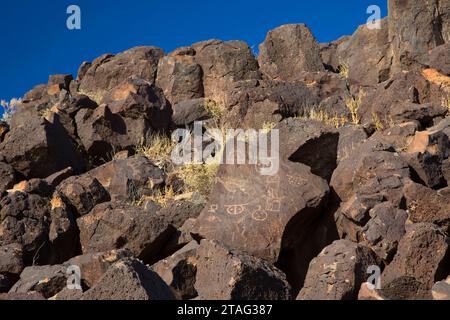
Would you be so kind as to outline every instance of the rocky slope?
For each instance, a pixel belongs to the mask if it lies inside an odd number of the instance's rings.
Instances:
[[[306,25],[285,25],[269,32],[257,58],[243,41],[206,41],[166,54],[157,47],[137,47],[116,55],[107,54],[81,65],[75,80],[71,75],[51,75],[47,84],[37,86],[25,95],[9,123],[0,124],[0,299],[391,299],[450,299],[450,0],[430,1],[389,0],[389,17],[382,21],[382,29],[370,30],[363,25],[352,35],[327,44],[318,44]],[[190,182],[206,169],[202,165],[185,174],[165,157],[164,137],[175,129],[193,125],[199,119],[221,127],[252,128],[277,128],[280,133],[280,172],[274,177],[259,176],[251,165],[222,165],[213,178],[212,191],[206,185],[211,181]],[[81,270],[81,289],[71,290],[67,285],[73,265]],[[379,290],[370,290],[368,271],[378,267],[381,273]]]

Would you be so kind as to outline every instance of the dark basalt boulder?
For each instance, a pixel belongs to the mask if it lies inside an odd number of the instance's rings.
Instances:
[[[314,72],[325,70],[320,55],[319,46],[316,40],[306,25],[302,24],[291,24],[279,27],[269,32],[265,40],[260,46],[260,54],[258,58],[261,70],[265,75],[274,80],[291,81],[297,80],[297,74],[303,71]]]

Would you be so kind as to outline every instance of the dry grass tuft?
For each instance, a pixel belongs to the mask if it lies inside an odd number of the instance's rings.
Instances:
[[[88,97],[93,101],[100,105],[102,100],[103,100],[103,94],[99,92],[88,92],[80,89],[78,92],[79,94],[84,95]]]
[[[385,129],[383,124],[381,120],[378,115],[374,112],[372,114],[372,119],[374,123],[376,131],[383,131]]]
[[[350,70],[348,64],[344,63],[343,63],[338,67],[338,71],[341,76],[348,79]]]
[[[151,137],[147,143],[142,142],[137,146],[135,151],[137,155],[142,155],[146,157],[150,160],[156,165],[162,169],[166,171],[170,170],[171,163],[171,155],[176,143],[172,141],[170,137],[158,134]]]
[[[352,123],[356,125],[360,124],[361,120],[361,118],[359,114],[359,110],[361,106],[362,100],[364,96],[365,95],[363,91],[361,90],[356,97],[351,95],[345,98],[345,103],[351,114],[352,119]]]
[[[445,96],[442,100],[442,103],[445,108],[447,108],[449,114],[450,112],[450,95],[446,97]]]
[[[180,167],[174,172],[184,183],[185,187],[183,191],[186,193],[196,191],[203,195],[207,196],[211,191],[219,168],[219,164],[215,163],[211,163],[197,164],[192,163]]]
[[[326,111],[322,109],[316,110],[318,109],[312,108],[308,114],[302,117],[298,117],[301,119],[309,120],[313,120],[322,122],[327,125],[335,127],[337,129],[346,125],[347,121],[347,119],[343,116],[339,116],[336,114],[332,116]]]
[[[205,102],[204,107],[207,112],[215,119],[217,120],[221,118],[224,115],[225,111],[225,107],[222,105],[212,100],[209,100]]]

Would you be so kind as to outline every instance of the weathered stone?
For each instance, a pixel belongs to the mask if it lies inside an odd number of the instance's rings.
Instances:
[[[24,267],[22,256],[22,247],[18,244],[11,244],[0,247],[0,274],[6,274],[10,275],[19,276],[22,271]]]
[[[319,48],[316,40],[306,25],[302,24],[292,24],[282,26],[269,32],[264,42],[260,46],[260,54],[258,59],[262,72],[271,79],[287,81],[295,81],[298,73],[304,71],[312,72],[323,71],[324,67],[320,57]]]
[[[230,111],[226,115],[225,120],[231,127],[259,129],[262,129],[265,123],[277,123],[285,117],[296,116],[305,116],[310,114],[310,111],[319,105],[319,100],[311,91],[307,86],[301,83],[293,83],[273,81],[260,81],[250,85],[233,89],[228,95],[227,103],[227,107]]]
[[[48,237],[53,249],[54,261],[58,263],[61,263],[76,255],[79,251],[78,231],[76,226],[75,215],[72,209],[66,202],[65,198],[56,191],[50,201],[50,218],[51,222]]]
[[[106,203],[96,206],[91,213],[78,219],[77,223],[80,230],[80,237],[83,253],[103,252],[115,249],[129,249],[137,257],[147,263],[152,263],[175,231],[174,227],[167,223],[163,217],[157,216],[153,213],[131,205],[115,202],[117,203]]]
[[[374,287],[373,284],[367,282],[362,284],[360,290],[358,294],[358,300],[367,300],[376,301],[385,300]]]
[[[417,121],[422,124],[426,124],[431,123],[433,119],[441,116],[445,116],[448,111],[445,107],[440,105],[424,104],[419,104],[407,102],[401,102],[397,103],[391,107],[391,116],[392,120],[396,123],[401,123],[408,122],[413,120]]]
[[[195,298],[198,294],[195,288],[196,277],[197,273],[197,250],[199,246],[196,241],[192,241],[184,247],[169,257],[160,261],[152,266],[152,270],[158,274],[171,288],[177,298],[181,300],[185,300]]]
[[[307,121],[296,119],[286,119],[278,124],[275,128],[279,130],[281,144],[280,149],[281,158],[288,159],[293,162],[303,163],[311,168],[311,173],[321,177],[329,182],[333,173],[337,166],[337,157],[339,138],[339,133],[320,122],[316,121]]]
[[[112,251],[97,253],[90,253],[83,255],[75,257],[71,259],[64,264],[67,266],[76,266],[80,268],[81,274],[81,281],[84,287],[90,288],[94,286],[111,265],[121,260],[132,257],[132,253],[127,250],[112,250]]]
[[[444,74],[450,76],[450,42],[446,44],[439,46],[434,49],[427,55],[425,57],[426,62],[429,67],[435,69]]]
[[[378,257],[368,248],[362,245],[345,240],[339,240],[324,249],[319,256],[312,260],[306,279],[304,287],[297,298],[299,300],[347,300],[356,299],[362,283],[366,281],[369,276],[367,272],[369,267],[379,265]]]
[[[365,226],[362,233],[362,236],[366,245],[372,249],[382,261],[390,261],[395,254],[396,253],[398,244],[406,232],[405,229],[405,224],[409,214],[403,210],[398,209],[388,202],[386,202],[376,206],[369,212],[370,220]]]
[[[161,89],[153,85],[149,82],[145,80],[137,78],[129,78],[115,87],[103,98],[102,103],[107,104],[112,113],[120,115],[124,118],[133,119],[139,119],[143,118],[147,120],[154,131],[163,131],[168,128],[172,112],[171,105],[166,99]]]
[[[383,141],[394,146],[396,151],[405,151],[412,141],[416,133],[420,129],[420,124],[416,121],[411,121],[395,125],[387,129],[375,132],[375,133],[372,137],[377,140]]]
[[[399,155],[393,152],[394,148],[390,145],[384,142],[374,139],[369,139],[353,152],[350,157],[340,162],[333,174],[330,184],[343,202],[347,201],[357,193],[363,195],[382,195],[385,199],[390,200],[395,206],[400,203],[402,196],[402,188],[404,181],[409,179],[409,169],[407,164],[401,159]]]
[[[10,193],[18,191],[25,193],[31,194],[35,194],[45,198],[50,198],[54,190],[54,188],[45,181],[47,180],[39,179],[31,179],[27,181],[23,181],[15,185],[14,186],[9,192]]]
[[[180,127],[184,127],[192,124],[196,121],[202,121],[208,119],[212,117],[205,107],[209,103],[213,103],[208,100],[203,98],[186,100],[173,105],[173,112],[172,120],[175,125]]]
[[[164,207],[157,211],[158,215],[163,217],[171,224],[177,228],[181,228],[185,222],[189,219],[193,218],[197,218],[205,207],[206,203],[202,201],[194,201],[186,200],[184,201],[175,201],[171,203],[166,207]]]
[[[0,300],[13,301],[38,301],[45,300],[44,296],[42,296],[42,294],[35,292],[31,292],[29,293],[14,293],[0,294]]]
[[[414,223],[420,223],[424,222],[433,223],[446,229],[446,230],[450,230],[450,197],[442,194],[439,192],[416,183],[410,182],[404,187],[404,193],[410,221]]]
[[[25,265],[30,265],[34,263],[43,263],[51,261],[51,252],[48,237],[48,232],[50,224],[50,215],[48,202],[43,198],[37,195],[31,195],[19,192],[16,192],[1,199],[0,204],[0,245],[3,246],[16,243],[22,245],[23,257]]]
[[[380,29],[369,29],[367,25],[361,25],[349,40],[341,43],[337,49],[337,54],[340,60],[340,65],[348,67],[348,80],[351,85],[355,84],[365,86],[374,85],[378,83],[383,82],[389,78],[392,57],[389,51],[388,19],[382,19]]]
[[[83,295],[83,300],[168,300],[175,299],[170,289],[159,276],[137,260],[133,259],[125,259],[125,260],[117,262],[111,266],[103,276],[99,280],[94,287],[87,291]]]
[[[339,135],[339,140],[337,156],[337,163],[346,159],[350,157],[353,153],[359,149],[360,145],[362,145],[368,137],[367,133],[365,132],[363,128],[359,127],[350,126],[346,126],[338,129]]]
[[[47,87],[47,94],[50,95],[55,95],[59,94],[62,90],[69,90],[70,83],[73,79],[73,76],[69,74],[62,74],[58,75],[53,75],[49,76]]]
[[[361,123],[367,126],[372,123],[375,127],[376,120],[386,128],[392,126],[396,121],[401,123],[411,120],[420,120],[422,126],[426,128],[430,126],[430,121],[436,116],[440,116],[444,110],[439,107],[442,103],[442,101],[448,94],[445,88],[445,77],[432,69],[427,69],[420,71],[415,71],[395,73],[390,80],[381,83],[372,89],[365,89],[359,92],[362,96],[358,113],[361,115]],[[431,110],[426,108],[427,105],[432,106]]]
[[[130,77],[133,76],[146,80],[153,84],[155,82],[158,64],[163,55],[163,51],[155,47],[136,47],[121,53],[115,56],[107,54],[100,57],[93,61],[91,66],[85,71],[80,84],[80,91],[91,96],[97,97],[96,101],[100,101],[104,94]]]
[[[34,266],[25,268],[21,275],[19,280],[11,289],[9,293],[18,294],[28,294],[32,292],[40,293],[45,298],[50,298],[62,290],[67,286],[67,280],[68,276],[66,272],[67,271],[66,267],[59,265],[53,266]]]
[[[342,60],[337,53],[337,50],[340,45],[351,40],[351,36],[343,36],[337,40],[327,43],[320,43],[319,45],[320,55],[322,60],[324,64],[325,69],[332,72],[337,73],[339,72],[339,67],[341,66]]]
[[[251,50],[246,43],[239,41],[227,41],[211,40],[194,44],[192,46],[196,53],[194,61],[202,67],[203,75],[204,97],[220,103],[224,103],[224,93],[230,86],[234,82],[242,80],[260,79],[258,64]]]
[[[55,188],[62,182],[67,179],[71,177],[74,173],[73,174],[73,169],[70,167],[53,174],[45,179],[49,185],[50,185]]]
[[[0,194],[10,189],[14,186],[17,181],[16,178],[16,174],[13,167],[12,166],[2,162],[0,162]]]
[[[450,299],[450,277],[449,277],[444,281],[440,281],[436,283],[433,287],[432,291],[433,299],[436,300],[444,300],[449,301]]]
[[[81,81],[89,69],[92,65],[90,62],[84,61],[80,66],[77,73],[77,80],[80,81]]]
[[[285,251],[294,250],[314,240],[307,236],[311,222],[319,218],[329,191],[327,184],[324,180],[310,173],[310,169],[303,164],[288,162],[281,162],[278,174],[271,176],[262,176],[255,166],[247,165],[223,165],[219,170],[214,187],[207,206],[202,212],[191,232],[207,239],[215,239],[234,249],[241,250],[270,262],[275,263]],[[289,257],[294,258],[295,254],[290,254],[283,263],[297,265],[294,276],[300,284],[309,263],[308,257],[303,256],[303,267],[298,267],[297,263],[291,262]],[[309,247],[316,247],[311,243]]]
[[[399,243],[398,251],[394,259],[386,268],[382,274],[381,280],[382,288],[381,293],[389,299],[431,299],[431,290],[435,282],[447,277],[450,265],[449,256],[449,250],[450,241],[446,236],[437,226],[427,223],[419,223],[411,226],[407,229],[407,233]]]
[[[94,109],[98,106],[96,102],[90,99],[88,96],[80,94],[74,93],[70,94],[69,92],[65,91],[60,94],[58,102],[50,109],[56,113],[66,113],[72,121],[78,111],[82,109]]]
[[[100,183],[97,179],[89,174],[83,174],[85,175],[71,177],[63,181],[57,188],[57,189],[69,202],[74,209],[77,216],[82,216],[88,214],[96,205],[110,200],[110,196],[105,188]]]
[[[418,57],[429,52],[429,51],[442,44],[450,42],[450,3],[447,1],[433,1],[429,2],[419,1],[388,0],[389,14],[389,32],[394,54],[394,61],[395,71],[409,68],[417,61]]]
[[[136,156],[124,159],[117,159],[107,163],[90,171],[87,175],[96,178],[100,183],[109,193],[113,201],[128,201],[132,202],[141,200],[145,196],[150,196],[159,188],[164,184],[165,178],[165,173],[148,159],[142,156]]]
[[[9,127],[8,123],[5,122],[0,120],[0,144],[4,139],[4,138],[9,131]]]
[[[79,137],[91,161],[96,165],[100,165],[112,159],[112,155],[117,151],[126,150],[133,151],[138,145],[147,143],[152,133],[152,129],[149,122],[143,117],[136,119],[128,118],[124,118],[117,114],[113,114],[107,105],[102,105],[94,110],[84,109],[77,113],[75,120]]]
[[[160,61],[158,67],[158,72],[156,81],[156,85],[164,90],[164,94],[173,105],[186,100],[202,98],[204,94],[202,76],[203,78],[203,71],[200,65],[194,61],[195,51],[192,47],[188,47],[186,48],[180,48],[164,57]]]
[[[212,300],[289,300],[291,297],[290,287],[286,280],[285,276],[282,272],[265,261],[253,257],[241,252],[235,251],[231,251],[225,247],[214,241],[203,240],[197,250],[198,257],[195,287],[201,299]]]
[[[75,172],[80,172],[84,166],[84,162],[80,155],[76,150],[75,146],[61,124],[57,121],[51,123],[39,116],[37,112],[30,112],[29,117],[22,120],[27,122],[22,126],[13,127],[0,146],[0,154],[4,156],[7,163],[11,164],[15,170],[28,178],[44,178],[69,166],[73,168]]]
[[[450,154],[449,150],[450,146],[450,141],[448,136],[442,128],[444,124],[438,124],[438,125],[425,131],[417,132],[413,139],[406,150],[406,152],[403,156],[414,171],[419,180],[431,188],[443,187],[446,184],[443,169],[443,164],[445,160],[449,158]]]

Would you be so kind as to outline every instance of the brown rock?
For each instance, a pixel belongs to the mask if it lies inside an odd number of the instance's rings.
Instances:
[[[393,153],[394,149],[392,146],[384,142],[371,138],[364,143],[358,148],[346,159],[341,161],[334,172],[330,184],[343,202],[348,201],[356,194],[367,195],[379,195],[392,202],[395,206],[400,203],[402,195],[402,188],[404,181],[409,179],[409,170],[408,166],[397,153]]]
[[[399,69],[406,69],[416,62],[419,56],[427,53],[436,47],[445,43],[450,42],[449,34],[450,26],[450,3],[447,1],[434,1],[430,2],[416,1],[388,0],[389,12],[389,32],[394,54],[394,66],[396,66],[396,71]]]
[[[0,121],[0,144],[4,139],[5,135],[9,132],[9,127],[8,123],[4,122],[5,121]]]
[[[406,232],[405,229],[405,224],[409,214],[403,210],[397,209],[390,202],[385,202],[374,207],[369,213],[370,219],[363,229],[362,236],[366,245],[370,248],[384,261],[390,261],[396,253],[398,244]]]
[[[225,120],[231,127],[259,129],[263,129],[264,123],[277,123],[284,118],[295,116],[305,116],[309,115],[311,110],[318,106],[320,101],[307,86],[301,83],[293,83],[274,81],[258,81],[260,82],[248,83],[242,87],[238,86],[234,89],[230,90],[227,100],[227,109],[230,110],[226,113]]]
[[[15,170],[28,178],[44,178],[69,166],[73,168],[75,172],[80,172],[84,166],[84,162],[70,138],[57,118],[53,124],[41,118],[36,111],[31,111],[27,114],[20,114],[16,116],[23,116],[22,121],[27,122],[19,126],[12,126],[12,130],[8,133],[5,139],[0,145],[0,154],[5,157],[5,161],[13,166]]]
[[[53,75],[49,76],[47,87],[47,94],[50,95],[55,95],[60,94],[61,90],[65,90],[69,91],[70,82],[73,80],[73,76],[69,74],[61,74],[59,75]]]
[[[0,162],[0,194],[1,194],[14,186],[17,181],[16,178],[16,174],[12,166],[2,162]]]
[[[261,71],[271,79],[287,81],[295,81],[297,74],[303,71],[314,72],[319,71],[323,71],[324,67],[320,57],[319,48],[316,40],[306,25],[302,24],[291,24],[282,26],[269,32],[266,37],[265,42],[260,45],[260,54],[258,58],[261,69]]]
[[[384,18],[381,22],[381,29],[370,29],[365,25],[361,25],[349,40],[341,43],[337,49],[337,54],[341,65],[345,65],[349,69],[348,80],[351,85],[355,84],[365,86],[374,85],[378,83],[383,82],[389,78],[392,57],[389,48],[388,20]]]
[[[431,299],[431,290],[436,280],[446,279],[450,265],[449,256],[449,240],[446,236],[437,226],[427,223],[413,224],[408,230],[406,234],[400,242],[397,253],[392,262],[387,266],[382,275],[381,281],[382,285],[382,294],[390,299]]]
[[[376,301],[385,300],[373,287],[373,285],[369,283],[363,283],[359,292],[358,296],[358,300],[369,300]]]
[[[170,300],[175,299],[169,287],[163,282],[159,276],[137,260],[133,259],[125,259],[112,265],[107,271],[92,288],[83,294],[82,300]]]
[[[77,223],[80,230],[80,237],[83,253],[93,253],[125,248],[131,250],[135,256],[147,263],[153,263],[159,253],[175,231],[174,227],[168,224],[163,217],[157,216],[153,213],[134,206],[122,203],[105,203],[95,207],[90,214],[84,216],[78,219]]]
[[[168,128],[172,112],[170,104],[166,99],[161,89],[154,86],[149,81],[137,78],[130,78],[121,83],[104,96],[102,103],[107,104],[112,113],[120,116],[124,118],[135,119],[143,118],[147,120],[152,128],[156,131],[163,131]]]
[[[45,300],[45,298],[39,293],[35,292],[32,292],[28,293],[14,293],[0,294],[0,300],[11,301],[38,301]]]
[[[96,178],[100,183],[109,193],[113,201],[128,201],[132,202],[141,200],[145,196],[150,196],[159,188],[164,184],[165,178],[165,173],[146,158],[142,156],[135,156],[124,159],[116,159],[90,171],[87,175]]]
[[[50,224],[50,219],[49,205],[47,200],[37,195],[16,192],[1,199],[0,204],[0,246],[3,246],[16,243],[22,246],[24,265],[30,265],[34,263],[41,264],[52,261],[50,245],[48,238],[48,232]]]
[[[195,51],[195,62],[200,65],[203,71],[203,85],[205,98],[213,100],[219,103],[224,103],[224,93],[234,82],[243,80],[260,79],[258,64],[251,50],[246,43],[239,41],[227,41],[211,40],[194,44],[191,46]]]
[[[212,241],[203,240],[197,250],[198,256],[197,273],[195,287],[201,299],[212,300],[289,300],[291,296],[290,287],[281,271],[264,261],[253,257],[241,252],[230,250],[216,242]]]
[[[346,126],[338,129],[339,135],[339,140],[337,158],[337,163],[344,160],[348,158],[364,143],[368,136],[364,129],[360,127],[350,126]]]
[[[438,282],[434,285],[432,290],[433,300],[444,300],[449,301],[450,299],[450,277],[449,277],[444,281],[440,281]]]
[[[98,180],[89,174],[83,174],[85,175],[71,177],[65,180],[59,185],[57,189],[69,202],[74,209],[77,216],[82,216],[87,214],[98,204],[109,201],[110,197],[108,193]]]
[[[406,150],[406,152],[403,156],[413,170],[419,181],[432,188],[438,188],[445,185],[445,169],[444,164],[449,155],[448,149],[450,145],[450,141],[448,136],[447,129],[444,125],[448,121],[443,121],[436,126],[425,131],[417,132],[413,139]]]
[[[137,47],[128,50],[117,55],[104,55],[93,61],[91,66],[87,70],[82,72],[83,73],[80,85],[80,91],[96,98],[95,100],[100,101],[104,94],[130,77],[133,76],[149,81],[152,85],[155,81],[158,63],[163,55],[163,51],[155,47]]]
[[[158,67],[158,72],[156,81],[156,85],[164,90],[164,94],[173,105],[186,100],[202,98],[204,94],[203,85],[203,71],[200,65],[195,62],[195,50],[190,47],[185,48],[180,48],[164,57],[160,61]]]
[[[300,261],[295,261],[296,257],[291,251],[299,250],[303,246],[309,247],[310,251],[321,250],[320,246],[311,235],[311,223],[320,217],[329,192],[328,186],[324,180],[310,173],[310,169],[303,164],[288,162],[282,162],[278,174],[274,176],[261,176],[254,166],[248,165],[223,165],[219,170],[214,187],[207,206],[200,215],[191,232],[207,239],[218,240],[231,248],[244,251],[254,256],[274,263],[281,259],[286,267],[292,268],[292,281],[300,284],[307,268],[309,261],[313,256],[303,255]]]
[[[445,229],[450,230],[450,197],[439,192],[416,183],[410,182],[404,187],[404,193],[406,201],[406,205],[409,215],[409,220],[414,223],[420,223],[424,222],[433,223],[444,228]]]
[[[171,288],[177,298],[181,300],[186,300],[194,298],[198,296],[195,286],[197,271],[197,250],[199,246],[196,241],[192,241],[184,247],[169,257],[160,261],[152,266],[152,270],[158,274]]]
[[[449,43],[439,46],[434,49],[427,55],[425,55],[428,67],[438,70],[442,74],[450,76],[450,41]]]
[[[53,174],[45,179],[48,184],[55,188],[62,182],[67,179],[71,177],[73,174],[73,169],[70,167]]]
[[[56,265],[54,266],[34,266],[25,268],[20,277],[19,281],[12,287],[9,293],[14,294],[29,294],[33,292],[37,292],[47,299],[53,296],[64,289],[67,285],[67,268],[61,265]]]
[[[97,253],[90,253],[83,255],[75,257],[66,262],[65,265],[70,266],[76,266],[80,268],[81,274],[81,279],[83,286],[90,288],[94,286],[111,265],[121,260],[132,257],[131,251],[126,250],[112,250],[112,251]]]
[[[379,262],[375,254],[368,248],[362,245],[345,240],[339,240],[324,249],[319,256],[312,260],[306,279],[304,287],[297,298],[299,300],[349,300],[356,299],[361,285],[369,278],[368,268],[372,266],[378,266]]]
[[[185,100],[174,105],[173,106],[173,113],[172,120],[175,125],[184,128],[185,126],[193,124],[196,121],[202,121],[208,119],[212,117],[205,107],[209,103],[214,103],[204,98],[197,99]]]

